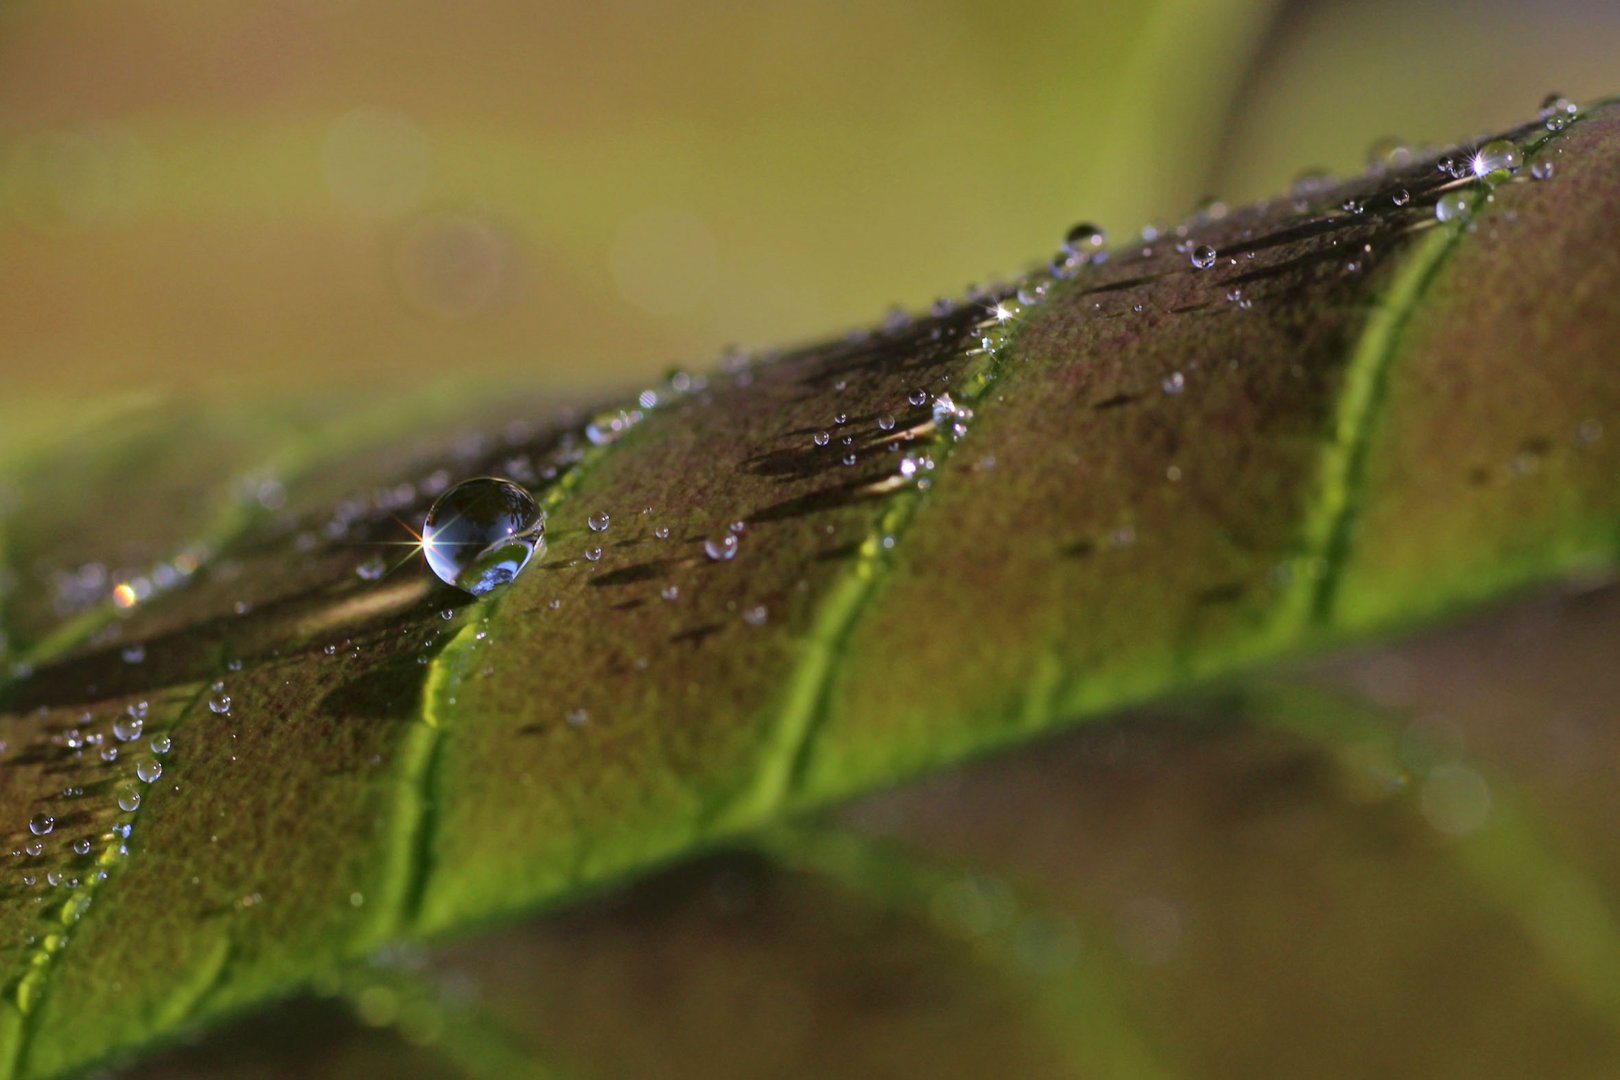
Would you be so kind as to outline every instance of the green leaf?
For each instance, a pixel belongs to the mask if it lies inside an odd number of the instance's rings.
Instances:
[[[1428,161],[1232,213],[1208,211],[1058,283],[1034,273],[1011,293],[839,342],[672,380],[638,403],[582,418],[513,395],[360,415],[336,408],[150,420],[77,436],[58,454],[11,460],[3,540],[13,579],[3,614],[15,675],[4,691],[1,815],[19,851],[0,897],[0,969],[11,972],[0,1021],[11,1074],[53,1076],[324,978],[384,944],[437,935],[570,898],[602,882],[846,796],[1273,659],[1442,616],[1537,581],[1613,567],[1620,514],[1620,386],[1609,372],[1620,316],[1610,299],[1620,276],[1620,111],[1605,105],[1555,136],[1536,124],[1514,133],[1530,162],[1557,166],[1547,182],[1452,180]],[[549,510],[548,553],[504,592],[477,602],[431,579],[410,560],[410,531],[446,483],[490,472],[529,483]],[[1462,194],[1469,224],[1437,222],[1435,200]],[[1218,254],[1201,270],[1188,251],[1206,244]],[[370,567],[404,558],[378,581]]]

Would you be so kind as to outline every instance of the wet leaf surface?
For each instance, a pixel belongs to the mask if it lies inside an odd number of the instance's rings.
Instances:
[[[1213,210],[1089,265],[825,345],[685,375],[602,412],[574,415],[516,396],[360,415],[289,413],[285,422],[158,419],[6,467],[7,649],[0,823],[15,850],[0,896],[0,961],[11,974],[0,1021],[12,1073],[53,1076],[338,973],[377,948],[556,903],[625,874],[988,749],[1356,636],[1403,627],[1536,582],[1613,566],[1620,386],[1609,374],[1620,315],[1606,299],[1620,278],[1620,220],[1613,207],[1620,113],[1601,107],[1555,136],[1535,124],[1515,134],[1531,163],[1556,162],[1550,181],[1453,179],[1429,160],[1242,210]],[[526,484],[548,510],[547,552],[506,590],[475,602],[422,571],[410,543],[434,497],[461,478],[494,474]],[[1337,895],[1433,913],[1466,887],[1425,860],[1409,815],[1349,838],[1304,813],[1292,828],[1391,853],[1403,893],[1367,888],[1355,865],[1320,867],[1325,886],[1261,858],[1222,912],[1240,921]],[[1255,759],[1315,789],[1280,735],[1222,731],[1163,787],[1241,803]],[[1460,955],[1481,936],[1535,947],[1483,908],[1444,932],[1425,922],[1352,974],[1363,986],[1394,979],[1411,956]],[[1309,944],[1279,936],[1265,955],[1198,954],[1191,987],[1252,961],[1255,980]],[[1084,783],[1086,817],[1144,806],[1141,782]],[[1188,816],[1134,836],[1140,846],[1195,843],[1210,806],[1183,799]],[[1189,1004],[1186,1060],[1210,1072],[1220,1022]],[[1493,1034],[1466,1010],[1447,1035],[1490,1058]],[[1523,1016],[1548,1017],[1569,1003],[1525,975]],[[1183,1009],[1174,982],[1135,988],[1152,1015]],[[1524,967],[1506,947],[1477,958],[1481,985]],[[1166,920],[1150,903],[1137,944],[1152,954]],[[1461,195],[1468,223],[1437,222],[1435,201]],[[1017,854],[1004,834],[973,855]],[[1600,1024],[1576,1043],[1610,1053]],[[1074,859],[1075,883],[1102,881]]]

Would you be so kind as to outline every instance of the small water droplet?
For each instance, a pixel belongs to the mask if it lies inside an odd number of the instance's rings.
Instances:
[[[587,526],[593,532],[604,532],[609,528],[610,522],[610,515],[605,511],[590,515],[587,519]]]
[[[219,693],[211,696],[208,700],[208,709],[216,715],[226,715],[230,712],[232,700],[228,694]]]
[[[145,722],[142,717],[125,714],[117,718],[112,725],[113,736],[120,742],[129,742],[139,737]]]
[[[1177,371],[1164,378],[1161,384],[1164,393],[1173,395],[1182,393],[1185,387],[1185,375],[1181,372]]]
[[[1559,132],[1565,129],[1578,113],[1578,106],[1560,93],[1553,93],[1546,96],[1542,102],[1539,115],[1548,131]]]
[[[595,562],[600,560],[604,550],[599,546],[593,546],[586,549],[584,553],[584,558],[590,562]]]
[[[704,541],[704,552],[711,561],[726,561],[732,559],[737,552],[739,544],[737,536],[729,532],[718,538],[711,538]]]
[[[883,414],[878,417],[876,422],[879,430],[887,432],[892,430],[895,426],[896,421],[893,415],[889,414]]]
[[[170,736],[166,735],[160,735],[151,739],[149,744],[152,754],[160,756],[168,754],[172,748],[172,740]]]
[[[1082,222],[1071,227],[1064,237],[1063,246],[1066,252],[1088,258],[1102,251],[1106,246],[1107,240],[1105,231],[1092,223]]]
[[[829,432],[823,431],[813,435],[813,442],[816,447],[823,447],[830,445],[831,437]]]
[[[545,515],[528,491],[511,481],[490,477],[479,477],[456,484],[437,499],[430,510],[423,527],[421,547],[431,569],[443,581],[478,597],[514,580],[537,550],[543,551]]]
[[[1463,221],[1471,214],[1471,204],[1467,196],[1460,192],[1452,192],[1441,196],[1435,205],[1435,217],[1442,222]]]
[[[91,841],[87,838],[81,838],[74,841],[72,845],[72,850],[80,856],[84,856],[90,853],[92,846]]]
[[[763,626],[768,620],[768,611],[765,605],[757,605],[746,609],[742,614],[743,621],[747,624],[754,627]]]
[[[25,854],[29,857],[38,857],[42,855],[44,850],[44,845],[42,840],[34,839],[27,842],[24,848]]]
[[[1532,178],[1539,181],[1552,178],[1554,174],[1554,163],[1549,160],[1539,160],[1532,163],[1529,168],[1529,172]]]
[[[679,598],[679,587],[674,584],[668,584],[661,588],[660,595],[663,600],[672,602]]]
[[[152,783],[161,777],[163,770],[162,763],[151,759],[146,759],[137,763],[135,771],[138,778],[144,783]]]
[[[117,793],[117,804],[123,812],[134,812],[141,804],[141,793],[134,785],[126,783],[120,786]]]
[[[659,526],[654,529],[653,534],[656,539],[661,540],[667,539],[670,535],[670,528],[667,526]]]
[[[54,829],[56,822],[54,817],[46,813],[41,812],[33,816],[29,822],[30,832],[37,836],[47,835]]]
[[[1198,269],[1207,269],[1215,265],[1217,253],[1212,247],[1205,245],[1197,245],[1191,250],[1190,259],[1192,265]]]
[[[1395,206],[1402,207],[1408,205],[1411,197],[1409,191],[1405,188],[1400,188],[1395,191],[1392,196],[1392,201]]]

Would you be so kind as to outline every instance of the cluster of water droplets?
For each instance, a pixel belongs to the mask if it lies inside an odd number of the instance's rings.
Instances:
[[[30,756],[48,762],[51,774],[65,779],[55,795],[39,802],[11,855],[20,891],[41,911],[38,925],[26,938],[22,969],[12,985],[13,998],[25,1013],[34,1005],[53,958],[68,944],[74,928],[91,905],[96,889],[129,854],[129,846],[147,790],[162,777],[174,744],[170,732],[151,727],[152,708],[146,699],[131,701],[109,715],[84,712],[69,726],[45,730]]]

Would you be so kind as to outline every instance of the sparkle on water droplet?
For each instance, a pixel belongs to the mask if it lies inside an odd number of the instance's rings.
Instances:
[[[538,550],[543,550],[545,515],[528,491],[511,481],[490,477],[480,477],[461,482],[442,494],[430,509],[422,530],[421,548],[431,569],[442,581],[480,597],[513,580]]]

